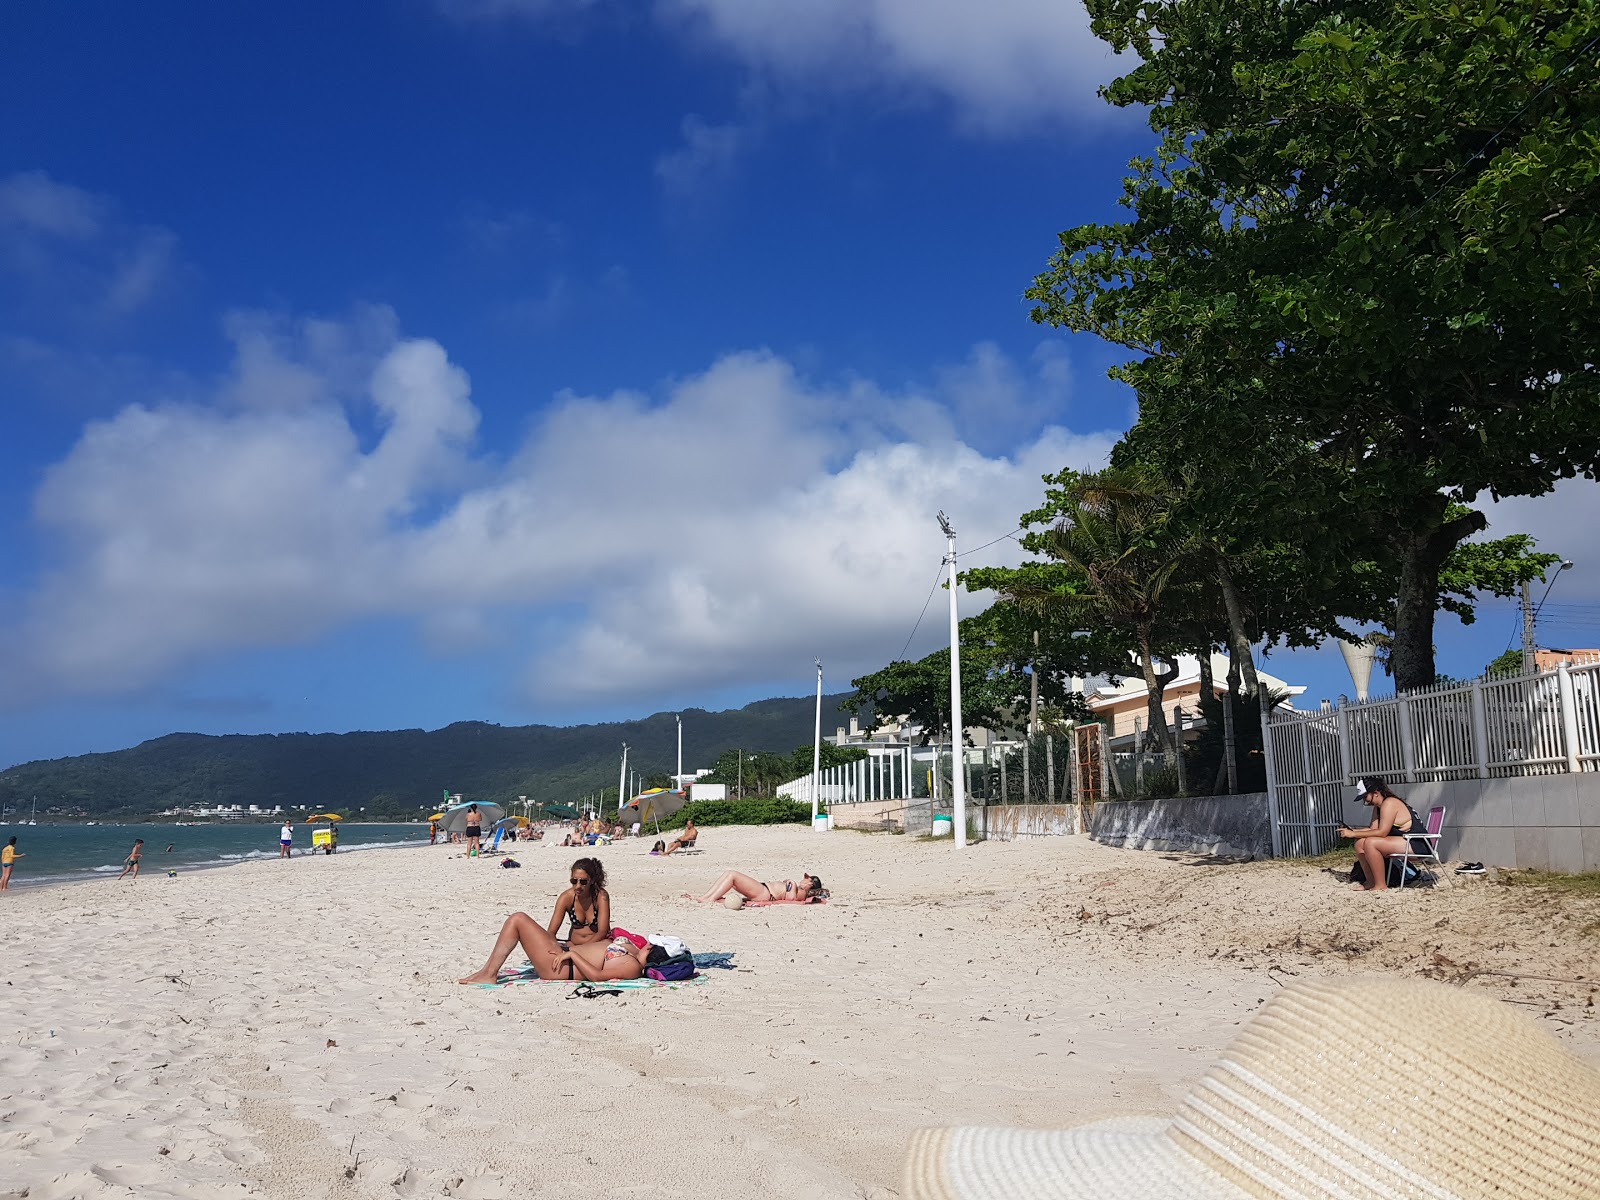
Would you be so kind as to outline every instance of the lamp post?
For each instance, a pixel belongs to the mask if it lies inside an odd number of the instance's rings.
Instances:
[[[959,648],[956,534],[941,510],[936,516],[947,539],[948,582],[950,597],[949,608],[951,663],[952,784],[954,837],[957,849],[966,847],[966,805],[964,769],[962,707]]]
[[[621,764],[619,775],[619,790],[618,809],[619,815],[623,800],[623,795],[626,784],[627,772],[628,745],[623,742]]]
[[[816,698],[812,777],[811,782],[811,813],[813,826],[815,830],[819,807],[821,723],[823,676],[820,660],[815,660],[817,677],[817,691]]]
[[[1561,572],[1569,569],[1574,565],[1572,560],[1562,560],[1551,577],[1537,606],[1532,605],[1531,594],[1531,582],[1526,580],[1521,583],[1521,601],[1523,622],[1522,637],[1523,674],[1535,674],[1537,664],[1535,634],[1535,625],[1537,616]]]

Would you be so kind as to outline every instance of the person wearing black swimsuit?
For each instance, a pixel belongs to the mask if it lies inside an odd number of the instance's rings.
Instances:
[[[558,898],[547,931],[552,937],[559,937],[563,921],[571,921],[566,940],[572,946],[609,941],[611,926],[610,898],[605,886],[605,869],[598,859],[586,856],[573,863],[569,873],[569,887]]]
[[[1357,829],[1340,826],[1339,835],[1354,840],[1365,879],[1357,888],[1374,891],[1388,890],[1387,859],[1389,855],[1427,851],[1427,843],[1419,837],[1414,846],[1410,833],[1423,833],[1423,825],[1407,802],[1394,793],[1382,779],[1368,778],[1362,782],[1361,800],[1375,810],[1371,826]]]

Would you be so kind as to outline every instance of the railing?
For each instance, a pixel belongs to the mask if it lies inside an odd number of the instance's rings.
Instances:
[[[1065,803],[1072,796],[1073,751],[1071,739],[1041,733],[1026,741],[996,741],[979,747],[966,747],[960,756],[967,798],[977,804],[1036,803]],[[821,769],[817,783],[818,800],[825,805],[855,804],[882,800],[950,800],[955,757],[947,743],[921,746],[901,745],[866,745],[868,757],[852,763]],[[809,804],[813,780],[809,773],[778,786],[776,793]]]
[[[1600,771],[1600,662],[1588,662],[1530,675],[1488,676],[1466,682],[1453,682],[1370,701],[1327,706],[1313,713],[1276,712],[1266,725],[1270,786],[1278,854],[1289,856],[1318,854],[1335,844],[1337,824],[1347,819],[1343,807],[1355,780],[1369,775],[1404,783]]]

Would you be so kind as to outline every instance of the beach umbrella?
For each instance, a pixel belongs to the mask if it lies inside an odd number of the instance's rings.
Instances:
[[[433,813],[427,819],[430,821],[437,821],[442,820],[444,813],[440,812]]]
[[[580,815],[578,810],[570,806],[559,804],[547,804],[542,808],[543,813],[562,819],[577,819]]]
[[[343,815],[331,812],[314,814],[304,819],[309,823],[324,820],[332,822],[343,821]]]
[[[467,828],[467,814],[470,804],[475,804],[481,819],[481,828],[487,829],[506,815],[503,806],[492,802],[478,801],[455,805],[446,810],[441,819],[441,828],[447,832],[458,833],[465,833]]]
[[[526,828],[529,824],[528,818],[520,816],[508,816],[494,823],[494,829],[519,828]]]
[[[665,789],[653,789],[635,797],[622,807],[618,820],[621,824],[629,825],[636,821],[642,824],[650,821],[659,822],[678,812],[688,801],[684,791],[672,791]]]

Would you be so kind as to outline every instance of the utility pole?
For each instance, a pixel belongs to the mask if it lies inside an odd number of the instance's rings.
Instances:
[[[1522,643],[1523,673],[1529,675],[1536,672],[1535,615],[1531,592],[1531,582],[1525,579],[1520,586],[1522,614]]]
[[[737,780],[736,791],[737,797],[742,800],[743,796],[743,786],[742,779],[744,755],[741,747],[738,752]]]
[[[618,807],[619,815],[623,800],[623,794],[626,786],[628,749],[627,743],[622,743],[622,750],[621,765],[619,775],[619,790]]]
[[[684,788],[683,777],[682,729],[681,714],[677,714],[677,774],[675,778],[675,783],[678,789]]]
[[[821,722],[823,681],[822,666],[819,659],[815,661],[817,677],[817,685],[812,778],[811,783],[811,812],[814,830],[819,808]]]
[[[1038,711],[1039,702],[1037,664],[1038,650],[1040,639],[1039,631],[1035,629],[1032,635],[1034,653],[1030,663],[1030,712],[1028,728],[1028,733],[1030,737],[1037,734],[1039,726]]]
[[[960,675],[956,535],[944,513],[940,511],[936,516],[947,539],[946,561],[949,569],[951,662],[951,705],[953,816],[955,844],[958,849],[966,847],[966,801],[964,770],[961,679]]]

